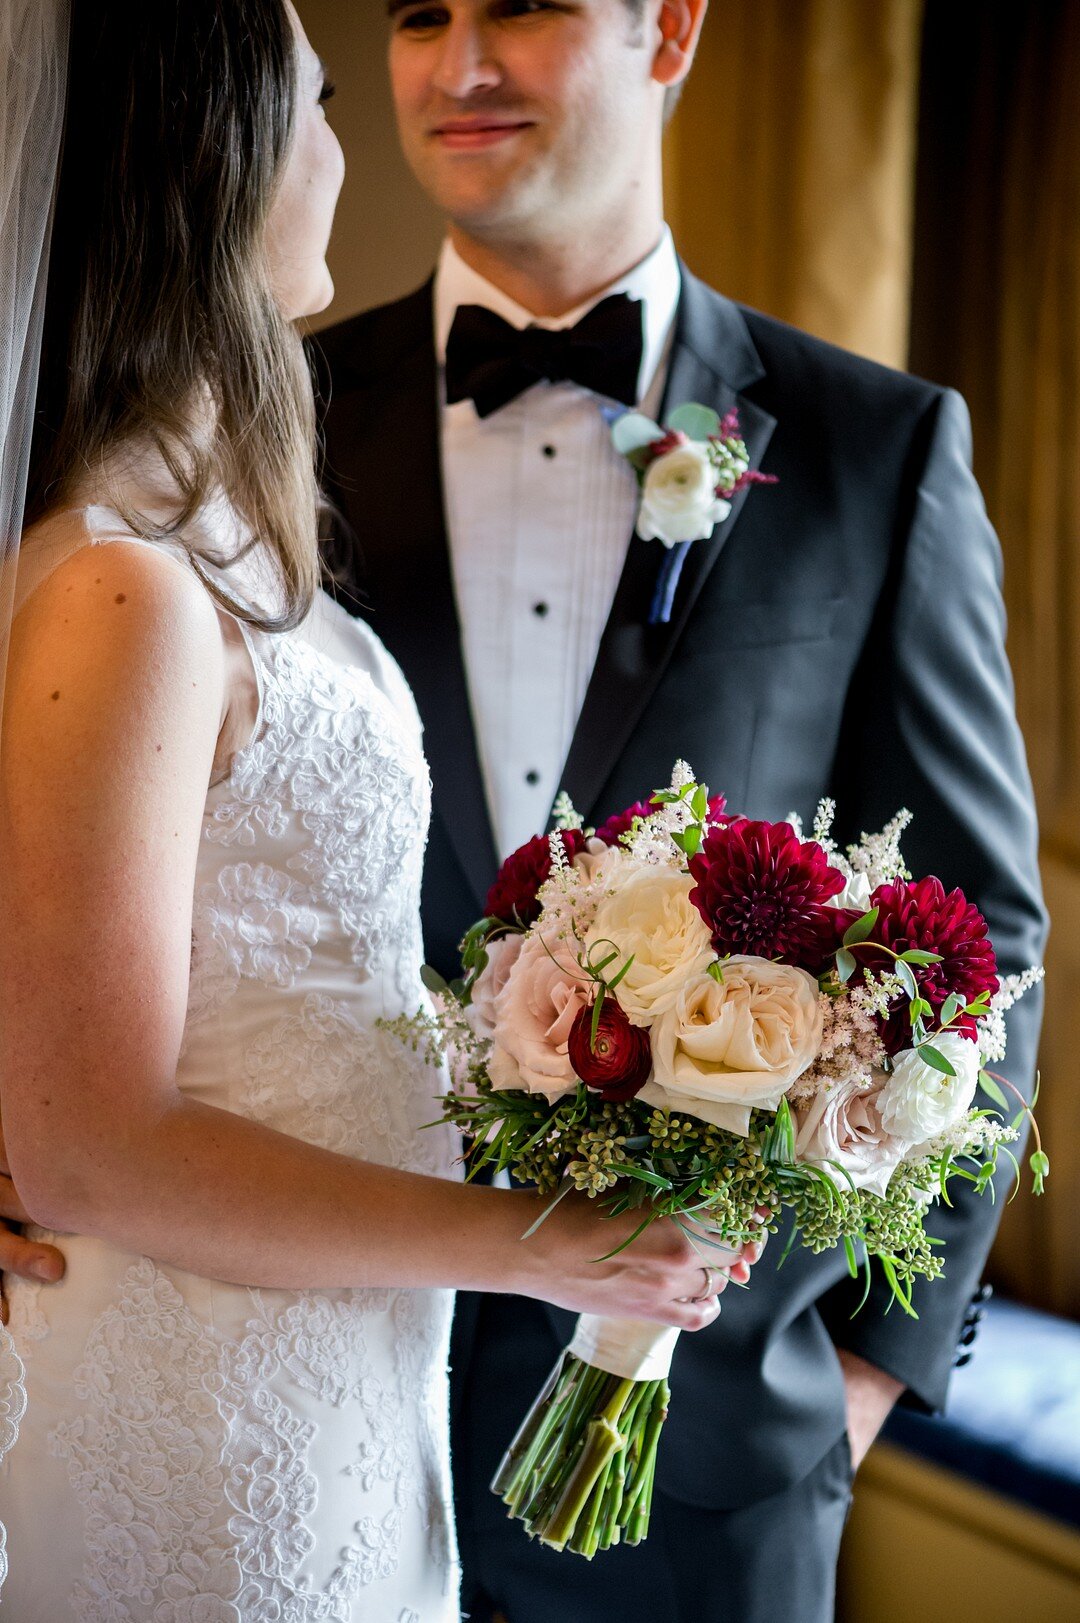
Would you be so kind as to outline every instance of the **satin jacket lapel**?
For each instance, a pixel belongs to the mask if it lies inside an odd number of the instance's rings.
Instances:
[[[669,625],[649,626],[646,620],[661,560],[660,543],[632,539],[561,781],[579,811],[589,819],[604,785],[648,703],[687,624],[704,583],[735,528],[747,499],[765,499],[750,485],[734,498],[731,513],[707,541],[694,543],[687,554]],[[697,281],[683,268],[683,287],[662,416],[688,401],[712,406],[721,414],[736,406],[754,470],[759,468],[775,426],[775,419],[740,392],[762,377],[763,369],[738,308]]]
[[[468,692],[445,518],[441,470],[438,393],[432,340],[431,285],[410,301],[407,343],[392,354],[358,356],[357,377],[345,398],[339,387],[334,413],[356,412],[346,431],[350,485],[355,482],[364,531],[378,536],[378,545],[364,548],[363,575],[371,605],[371,623],[403,668],[423,719],[435,808],[477,899],[478,915],[498,867]],[[340,426],[329,449],[342,443]]]

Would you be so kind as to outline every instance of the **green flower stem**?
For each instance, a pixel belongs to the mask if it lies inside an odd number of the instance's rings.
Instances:
[[[492,1491],[501,1496],[507,1491],[522,1461],[530,1455],[534,1443],[544,1427],[544,1422],[551,1419],[551,1400],[566,1366],[568,1354],[564,1352],[554,1367],[542,1391],[517,1432],[505,1454],[491,1485]]]
[[[588,1559],[617,1543],[638,1543],[647,1531],[659,1436],[668,1409],[669,1391],[666,1381],[636,1381],[613,1376],[564,1353],[500,1465],[493,1487],[530,1535],[555,1548],[572,1550]]]
[[[552,1424],[545,1432],[543,1449],[537,1455],[534,1474],[522,1516],[530,1530],[543,1526],[575,1464],[583,1442],[586,1422],[601,1405],[601,1395],[610,1378],[603,1372],[573,1360],[573,1375],[564,1402],[552,1416]]]
[[[540,1536],[543,1543],[560,1550],[565,1547],[598,1479],[623,1444],[623,1437],[604,1414],[587,1423],[584,1446],[559,1499]],[[598,1504],[592,1514],[598,1514]]]

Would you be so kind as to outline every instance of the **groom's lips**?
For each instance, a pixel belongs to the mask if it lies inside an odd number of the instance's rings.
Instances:
[[[530,121],[483,119],[476,120],[449,121],[433,128],[432,135],[441,145],[452,150],[472,151],[488,148],[507,140],[530,126]]]

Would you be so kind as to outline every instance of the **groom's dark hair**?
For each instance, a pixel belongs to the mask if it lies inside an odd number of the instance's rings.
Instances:
[[[276,567],[283,610],[261,614],[230,602],[209,574],[215,560],[190,547],[193,563],[213,595],[253,623],[280,630],[304,617],[318,583],[314,408],[311,381],[298,333],[276,307],[266,255],[267,216],[291,145],[299,94],[296,40],[285,0],[72,0],[66,125],[51,253],[44,340],[27,499],[28,525],[93,479],[100,494],[105,467],[124,448],[150,440],[162,451],[182,497],[169,533],[138,514],[124,514],[143,534],[176,533],[182,541],[190,519],[218,490],[224,490]]]

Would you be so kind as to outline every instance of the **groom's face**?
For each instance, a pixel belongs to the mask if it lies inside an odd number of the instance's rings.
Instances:
[[[632,195],[646,162],[655,162],[662,131],[663,88],[652,76],[661,0],[514,0],[389,0],[391,78],[400,133],[407,159],[428,195],[458,226],[482,238],[552,229],[553,220],[563,232],[603,222]]]

